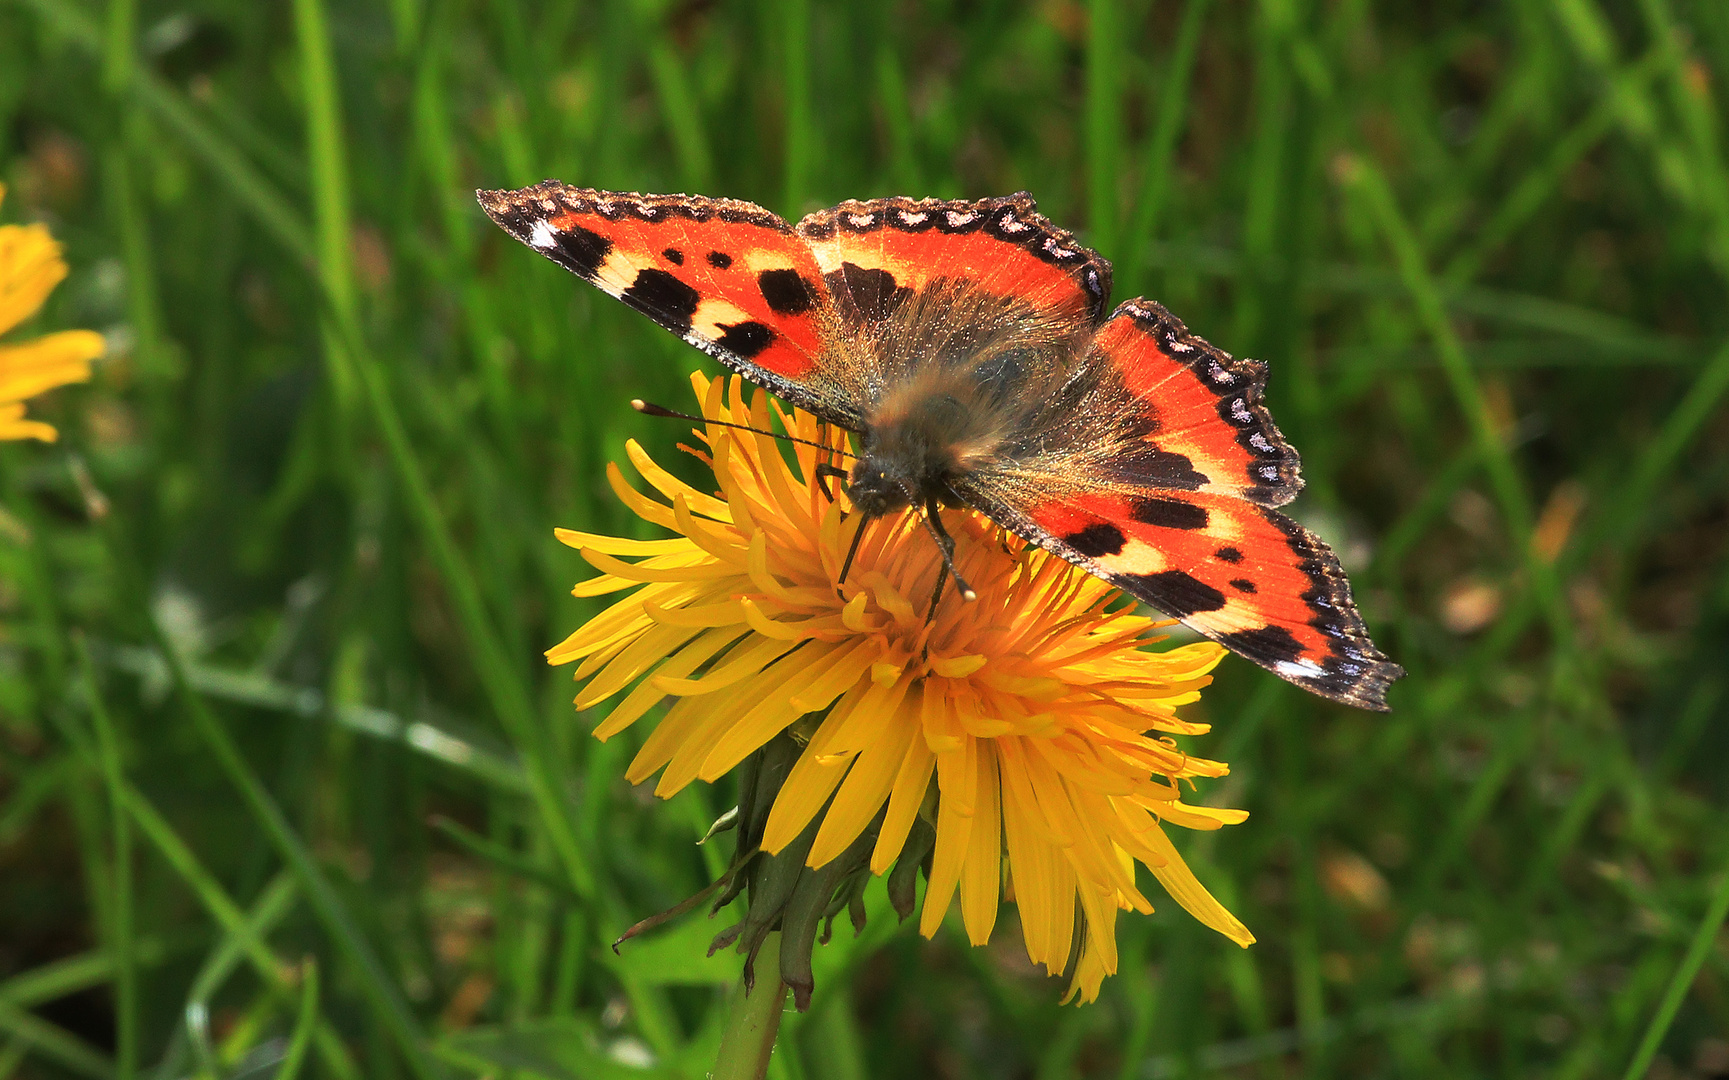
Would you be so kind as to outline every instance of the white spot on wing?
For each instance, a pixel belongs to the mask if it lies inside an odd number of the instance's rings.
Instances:
[[[930,216],[924,212],[902,211],[900,216],[903,223],[910,226],[915,226],[923,223]]]
[[[950,228],[959,228],[973,222],[979,216],[973,212],[962,212],[950,210],[945,213]]]
[[[1229,409],[1232,417],[1239,423],[1247,423],[1251,418],[1251,414],[1242,398],[1232,400]]]
[[[1291,678],[1312,678],[1322,676],[1326,674],[1323,668],[1310,659],[1305,658],[1295,661],[1278,661],[1272,669],[1279,675]]]
[[[554,231],[546,220],[536,220],[532,228],[529,243],[537,249],[549,249],[555,246],[556,240]]]
[[[1263,434],[1259,432],[1256,432],[1250,436],[1248,442],[1257,450],[1263,452],[1271,452],[1273,448]]]

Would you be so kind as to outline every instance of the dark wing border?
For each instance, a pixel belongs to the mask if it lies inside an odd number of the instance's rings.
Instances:
[[[1247,470],[1248,485],[1239,496],[1265,507],[1279,507],[1292,501],[1303,489],[1299,453],[1283,436],[1264,400],[1269,368],[1263,361],[1236,358],[1191,332],[1183,322],[1158,302],[1137,297],[1120,304],[1110,318],[1126,317],[1152,338],[1162,352],[1187,368],[1216,397],[1218,416],[1235,431],[1237,445],[1251,458]]]
[[[1113,573],[1030,519],[1027,515],[973,484],[956,491],[966,502],[1004,528],[1032,542],[1166,614],[1287,681],[1331,700],[1378,712],[1390,711],[1385,699],[1389,685],[1407,673],[1376,648],[1352,597],[1349,582],[1339,561],[1325,542],[1284,514],[1269,508],[1250,504],[1285,535],[1302,571],[1313,587],[1300,597],[1315,615],[1308,623],[1332,643],[1332,653],[1319,661],[1320,674],[1305,674],[1295,662],[1304,651],[1287,630],[1272,624],[1245,631],[1218,633],[1191,622],[1186,616],[1199,612],[1193,600],[1171,590],[1160,591],[1161,578]],[[1173,581],[1194,591],[1196,580],[1180,573]],[[1181,498],[1179,493],[1161,492],[1164,497]]]
[[[1035,197],[1023,190],[1012,195],[972,200],[948,200],[899,196],[865,200],[847,200],[831,208],[813,212],[796,223],[796,232],[811,240],[828,240],[838,232],[865,234],[889,227],[908,234],[934,230],[949,236],[982,232],[1003,242],[1018,246],[1042,261],[1068,271],[1087,298],[1091,323],[1102,323],[1112,284],[1111,263],[1038,212]]]

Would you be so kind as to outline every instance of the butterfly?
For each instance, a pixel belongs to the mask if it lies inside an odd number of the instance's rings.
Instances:
[[[1266,365],[1213,348],[1156,302],[1133,298],[1107,314],[1111,264],[1041,216],[1028,193],[971,201],[895,198],[845,202],[791,224],[758,205],[733,199],[599,191],[549,181],[528,188],[476,192],[482,208],[508,233],[781,398],[857,435],[857,459],[845,476],[849,500],[867,519],[913,508],[950,555],[940,507],[965,505],[1296,685],[1333,700],[1384,712],[1387,686],[1405,673],[1371,642],[1339,562],[1324,542],[1277,510],[1302,488],[1298,458],[1263,405]]]

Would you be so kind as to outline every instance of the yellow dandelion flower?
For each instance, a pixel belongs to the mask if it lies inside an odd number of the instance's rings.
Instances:
[[[88,380],[91,362],[105,351],[102,335],[87,330],[71,330],[13,344],[0,344],[0,440],[32,438],[53,442],[59,433],[50,424],[24,419],[26,399],[59,386]],[[42,224],[0,226],[0,336],[5,334],[36,312],[68,272],[58,244]],[[4,200],[5,186],[0,184],[0,201]]]
[[[1116,965],[1116,911],[1153,909],[1137,882],[1137,861],[1194,917],[1244,946],[1253,936],[1194,878],[1161,826],[1210,830],[1241,821],[1246,813],[1184,803],[1181,781],[1225,774],[1225,765],[1188,755],[1171,736],[1208,730],[1177,718],[1177,707],[1196,700],[1224,650],[1209,641],[1151,652],[1146,633],[1163,624],[1139,615],[1104,583],[962,509],[945,514],[958,568],[978,594],[970,603],[950,592],[927,614],[942,558],[911,513],[866,522],[815,478],[828,452],[800,444],[790,465],[775,439],[710,424],[701,434],[720,491],[711,495],[680,482],[631,441],[629,459],[661,499],[639,493],[613,465],[607,474],[617,495],[637,516],[679,534],[671,539],[631,540],[560,530],[558,536],[602,573],[576,587],[579,598],[630,592],[546,654],[553,664],[578,661],[579,710],[623,693],[594,734],[609,739],[667,699],[672,703],[627,770],[633,784],[660,772],[656,793],[668,798],[695,779],[712,782],[745,763],[740,787],[760,786],[747,759],[789,730],[803,744],[749,840],[767,854],[803,852],[802,865],[818,871],[849,858],[881,875],[904,853],[922,863],[928,880],[918,928],[932,936],[957,897],[966,934],[976,946],[989,940],[1003,898],[1017,903],[1028,955],[1053,973],[1071,972],[1071,994],[1090,1002]],[[692,380],[706,419],[768,429],[768,395],[697,375]],[[789,434],[844,449],[842,437],[800,411],[780,414]],[[830,879],[821,881],[809,928],[846,905]],[[868,529],[844,582],[836,584],[856,529]],[[789,913],[782,973],[798,992],[785,956],[799,950]]]

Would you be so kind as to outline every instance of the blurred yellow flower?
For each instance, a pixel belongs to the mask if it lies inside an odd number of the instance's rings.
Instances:
[[[12,440],[30,438],[54,442],[58,433],[50,424],[24,419],[26,399],[59,386],[88,380],[91,361],[103,354],[105,342],[99,333],[73,329],[18,343],[0,344],[0,439]],[[0,226],[0,336],[34,314],[67,273],[67,265],[61,257],[60,247],[44,225]],[[0,184],[0,201],[4,200],[5,188]]]
[[[964,928],[975,946],[990,939],[1002,898],[1017,902],[1028,955],[1054,974],[1071,971],[1071,995],[1090,1002],[1117,965],[1115,922],[1118,909],[1153,910],[1136,881],[1137,860],[1195,917],[1243,946],[1254,938],[1194,877],[1160,826],[1213,829],[1245,819],[1245,812],[1184,804],[1180,781],[1225,774],[1224,764],[1189,756],[1169,736],[1208,730],[1176,718],[1176,707],[1196,700],[1224,651],[1209,642],[1150,652],[1146,632],[1163,624],[1136,614],[1111,587],[963,509],[945,514],[958,568],[979,595],[969,604],[949,590],[932,618],[925,611],[942,560],[910,513],[866,522],[814,480],[827,451],[797,445],[795,469],[772,438],[711,425],[701,434],[720,492],[709,495],[674,478],[631,441],[630,461],[666,502],[636,492],[609,466],[614,491],[637,516],[680,535],[671,539],[631,540],[560,530],[558,536],[602,573],[573,590],[581,598],[634,590],[547,653],[553,664],[580,660],[578,708],[589,708],[635,684],[594,732],[601,740],[617,734],[667,697],[674,701],[626,773],[634,784],[661,770],[657,794],[670,797],[694,779],[716,781],[785,730],[806,743],[759,828],[761,850],[773,855],[803,836],[809,868],[821,867],[850,848],[879,875],[897,859],[920,817],[936,831],[919,930],[932,936],[958,894]],[[692,377],[706,419],[769,428],[768,394],[757,391],[747,405],[734,378],[728,405],[724,381]],[[780,415],[788,433],[845,451],[844,435],[797,411]],[[844,584],[835,584],[855,532],[868,529]]]

